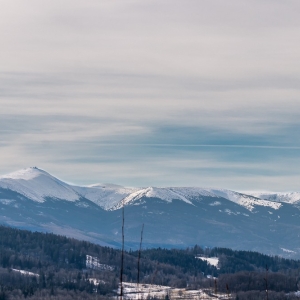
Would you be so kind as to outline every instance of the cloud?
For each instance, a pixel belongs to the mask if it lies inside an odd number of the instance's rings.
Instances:
[[[299,136],[299,91],[300,73],[296,63],[300,58],[300,43],[298,37],[299,19],[297,13],[300,7],[299,1],[220,1],[169,1],[98,1],[92,0],[40,1],[34,0],[28,3],[19,0],[3,4],[0,14],[1,62],[0,85],[0,154],[3,160],[1,166],[4,173],[23,166],[36,165],[54,172],[71,181],[89,182],[99,177],[104,181],[134,185],[146,185],[151,183],[159,185],[185,184],[225,185],[246,189],[249,182],[268,185],[267,189],[290,187],[296,188]]]

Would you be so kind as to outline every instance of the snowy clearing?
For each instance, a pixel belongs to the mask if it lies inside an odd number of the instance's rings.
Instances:
[[[101,264],[99,258],[88,255],[86,255],[86,267],[92,269],[102,270],[106,270],[113,271],[115,269],[114,266],[112,266],[105,264]]]
[[[155,297],[163,299],[168,295],[170,299],[189,299],[193,300],[204,299],[226,299],[227,295],[223,294],[219,294],[217,295],[212,293],[212,291],[204,290],[191,290],[176,288],[172,288],[168,286],[155,285],[147,284],[140,284],[138,288],[136,283],[132,283],[124,282],[123,285],[124,299],[130,299],[134,300],[139,299],[146,299],[149,297]]]
[[[217,267],[219,262],[219,258],[217,257],[209,257],[211,258],[200,256],[196,256],[197,259],[200,259],[204,261],[207,261],[209,264],[214,266]]]

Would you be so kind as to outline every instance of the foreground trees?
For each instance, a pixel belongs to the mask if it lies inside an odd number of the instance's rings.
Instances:
[[[120,274],[121,251],[93,244],[85,241],[81,241],[51,234],[36,233],[0,226],[0,300],[13,299],[95,299],[96,294],[101,299],[116,296]],[[220,248],[206,249],[196,246],[185,250],[173,249],[149,249],[142,251],[139,266],[140,270],[139,275],[141,283],[156,284],[179,288],[196,289],[206,289],[212,293],[219,292],[225,293],[229,291],[238,299],[266,299],[266,280],[269,299],[296,299],[294,294],[299,288],[300,261],[272,257],[249,251],[236,251]],[[138,251],[129,251],[124,254],[123,280],[129,282],[137,282],[138,271],[137,267]],[[205,261],[194,258],[199,255],[219,258],[219,268],[210,265]],[[86,255],[94,257],[98,262],[95,266],[86,264]],[[24,275],[16,270],[25,270],[34,274]],[[266,275],[266,264],[269,268]]]

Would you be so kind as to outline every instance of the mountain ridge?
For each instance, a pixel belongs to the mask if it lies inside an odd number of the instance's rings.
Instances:
[[[163,187],[129,188],[111,184],[99,184],[88,186],[77,186],[66,183],[44,171],[37,168],[28,168],[0,177],[0,223],[23,229],[29,229],[34,231],[51,232],[65,235],[119,248],[121,242],[122,212],[123,206],[125,211],[125,225],[126,247],[135,249],[139,246],[141,226],[145,223],[144,240],[145,247],[185,247],[197,244],[207,247],[226,247],[238,250],[249,250],[288,257],[300,257],[299,237],[300,227],[300,208],[297,202],[264,200],[252,195],[224,189],[209,189],[194,187]]]
[[[114,184],[93,184],[86,186],[81,186],[69,184],[36,167],[30,167],[0,177],[0,187],[4,188],[8,188],[26,196],[34,201],[43,202],[48,197],[71,201],[77,201],[83,197],[93,202],[106,210],[120,209],[124,205],[130,205],[135,201],[143,197],[150,198],[159,198],[171,203],[174,199],[181,200],[193,206],[193,204],[191,200],[203,196],[219,197],[224,198],[243,206],[252,211],[255,205],[260,206],[268,206],[277,209],[280,207],[280,201],[274,201],[270,195],[268,200],[261,197],[265,194],[253,193],[252,195],[224,189],[193,187],[163,187],[159,188],[150,186],[146,188],[129,188]],[[273,198],[280,199],[275,197],[276,193],[272,193]]]

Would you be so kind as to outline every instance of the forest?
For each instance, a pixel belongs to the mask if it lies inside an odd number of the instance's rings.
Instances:
[[[32,232],[4,226],[0,226],[0,300],[9,299],[82,299],[107,299],[117,296],[117,290],[120,281],[122,250],[102,246],[91,243],[49,233]],[[210,289],[215,292],[225,293],[229,290],[234,299],[266,299],[266,288],[268,292],[268,299],[298,299],[295,293],[298,289],[299,281],[300,261],[285,259],[277,256],[273,257],[250,251],[240,251],[223,248],[203,248],[197,245],[186,249],[144,249],[140,251],[125,251],[123,255],[124,265],[122,272],[122,281],[127,282],[137,282],[163,285],[173,287],[189,289]],[[205,257],[217,257],[219,261],[218,267],[212,266],[205,261],[197,258],[198,256]],[[87,263],[87,256],[94,258],[94,263]]]

